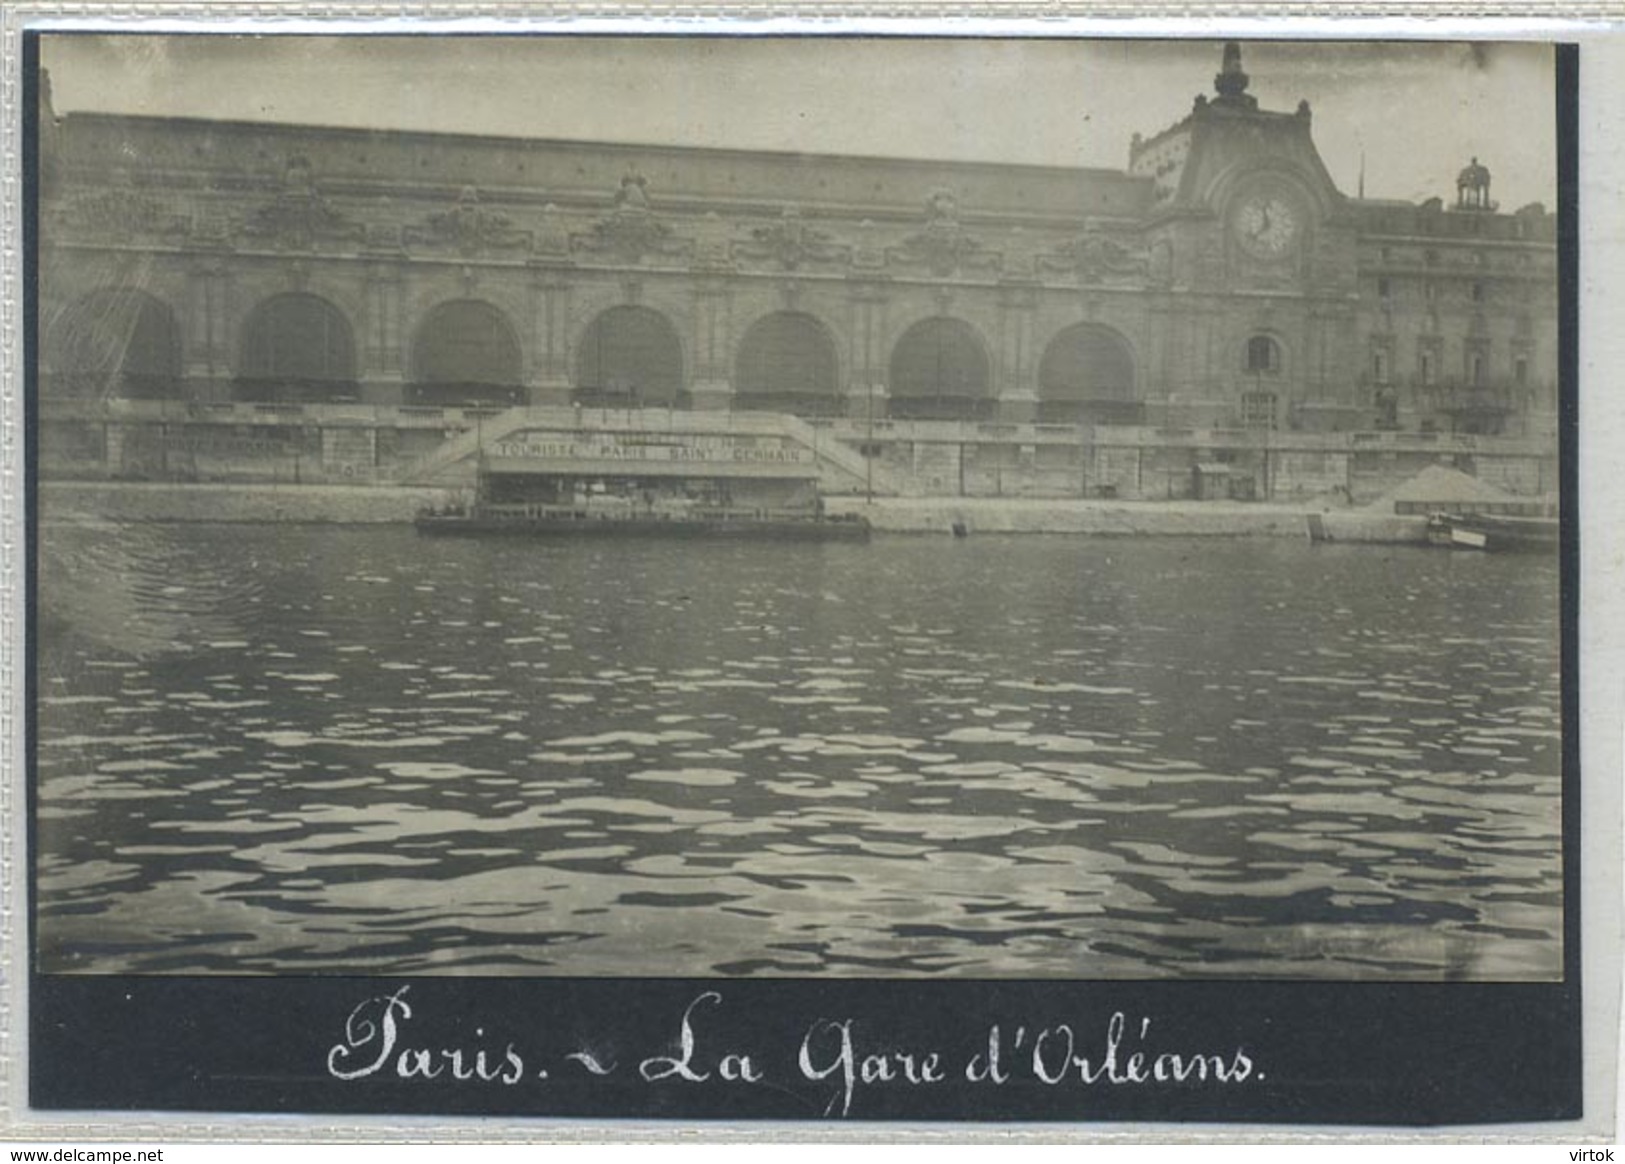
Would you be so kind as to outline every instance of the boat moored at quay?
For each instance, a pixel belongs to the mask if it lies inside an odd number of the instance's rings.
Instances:
[[[1467,514],[1437,514],[1429,519],[1429,541],[1455,548],[1472,549],[1505,553],[1556,553],[1561,545],[1560,523],[1556,517],[1542,516]]]
[[[868,486],[869,462],[821,437],[801,422],[787,416],[708,416],[639,411],[586,417],[515,409],[478,425],[424,473],[425,481],[458,486],[446,504],[422,509],[414,518],[418,532],[433,536],[524,536],[540,538],[647,538],[862,542],[870,537],[871,522],[857,514],[830,515],[825,506],[826,485],[850,493]]]
[[[815,512],[721,509],[694,510],[682,513],[525,505],[452,506],[422,510],[414,522],[419,534],[438,536],[523,536],[553,538],[601,537],[860,542],[869,540],[872,525],[859,515],[828,516]]]

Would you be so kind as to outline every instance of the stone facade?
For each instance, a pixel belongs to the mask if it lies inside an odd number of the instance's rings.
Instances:
[[[1215,86],[1177,125],[1132,142],[1125,172],[761,153],[48,113],[41,136],[41,399],[132,398],[278,405],[651,407],[780,411],[864,428],[887,421],[1337,433],[1382,431],[1519,437],[1552,444],[1556,415],[1556,219],[1538,206],[1502,214],[1489,197],[1489,172],[1473,160],[1454,201],[1416,205],[1350,198],[1337,190],[1315,148],[1308,103],[1289,113],[1258,110],[1232,45]]]

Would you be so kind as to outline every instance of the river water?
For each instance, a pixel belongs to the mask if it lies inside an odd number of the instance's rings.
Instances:
[[[883,538],[861,546],[420,540],[407,528],[53,523],[42,532],[37,811],[38,964],[52,972],[1067,977],[1544,980],[1561,976],[1560,751],[1556,562],[1418,548],[1314,546],[1287,539]]]

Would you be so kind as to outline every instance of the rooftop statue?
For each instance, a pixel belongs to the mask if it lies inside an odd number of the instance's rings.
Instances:
[[[617,209],[636,212],[649,210],[649,203],[646,190],[647,182],[642,175],[634,173],[628,175],[621,180],[620,187],[616,194],[615,201]]]

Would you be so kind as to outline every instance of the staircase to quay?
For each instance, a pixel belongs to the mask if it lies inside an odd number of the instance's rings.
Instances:
[[[481,455],[523,433],[546,433],[549,439],[586,442],[604,436],[667,439],[678,444],[710,438],[765,438],[811,453],[824,493],[895,495],[899,490],[887,471],[835,436],[788,414],[756,412],[690,412],[662,409],[591,409],[519,407],[475,417],[475,423],[400,470],[397,480],[404,485],[465,488],[473,485]]]

